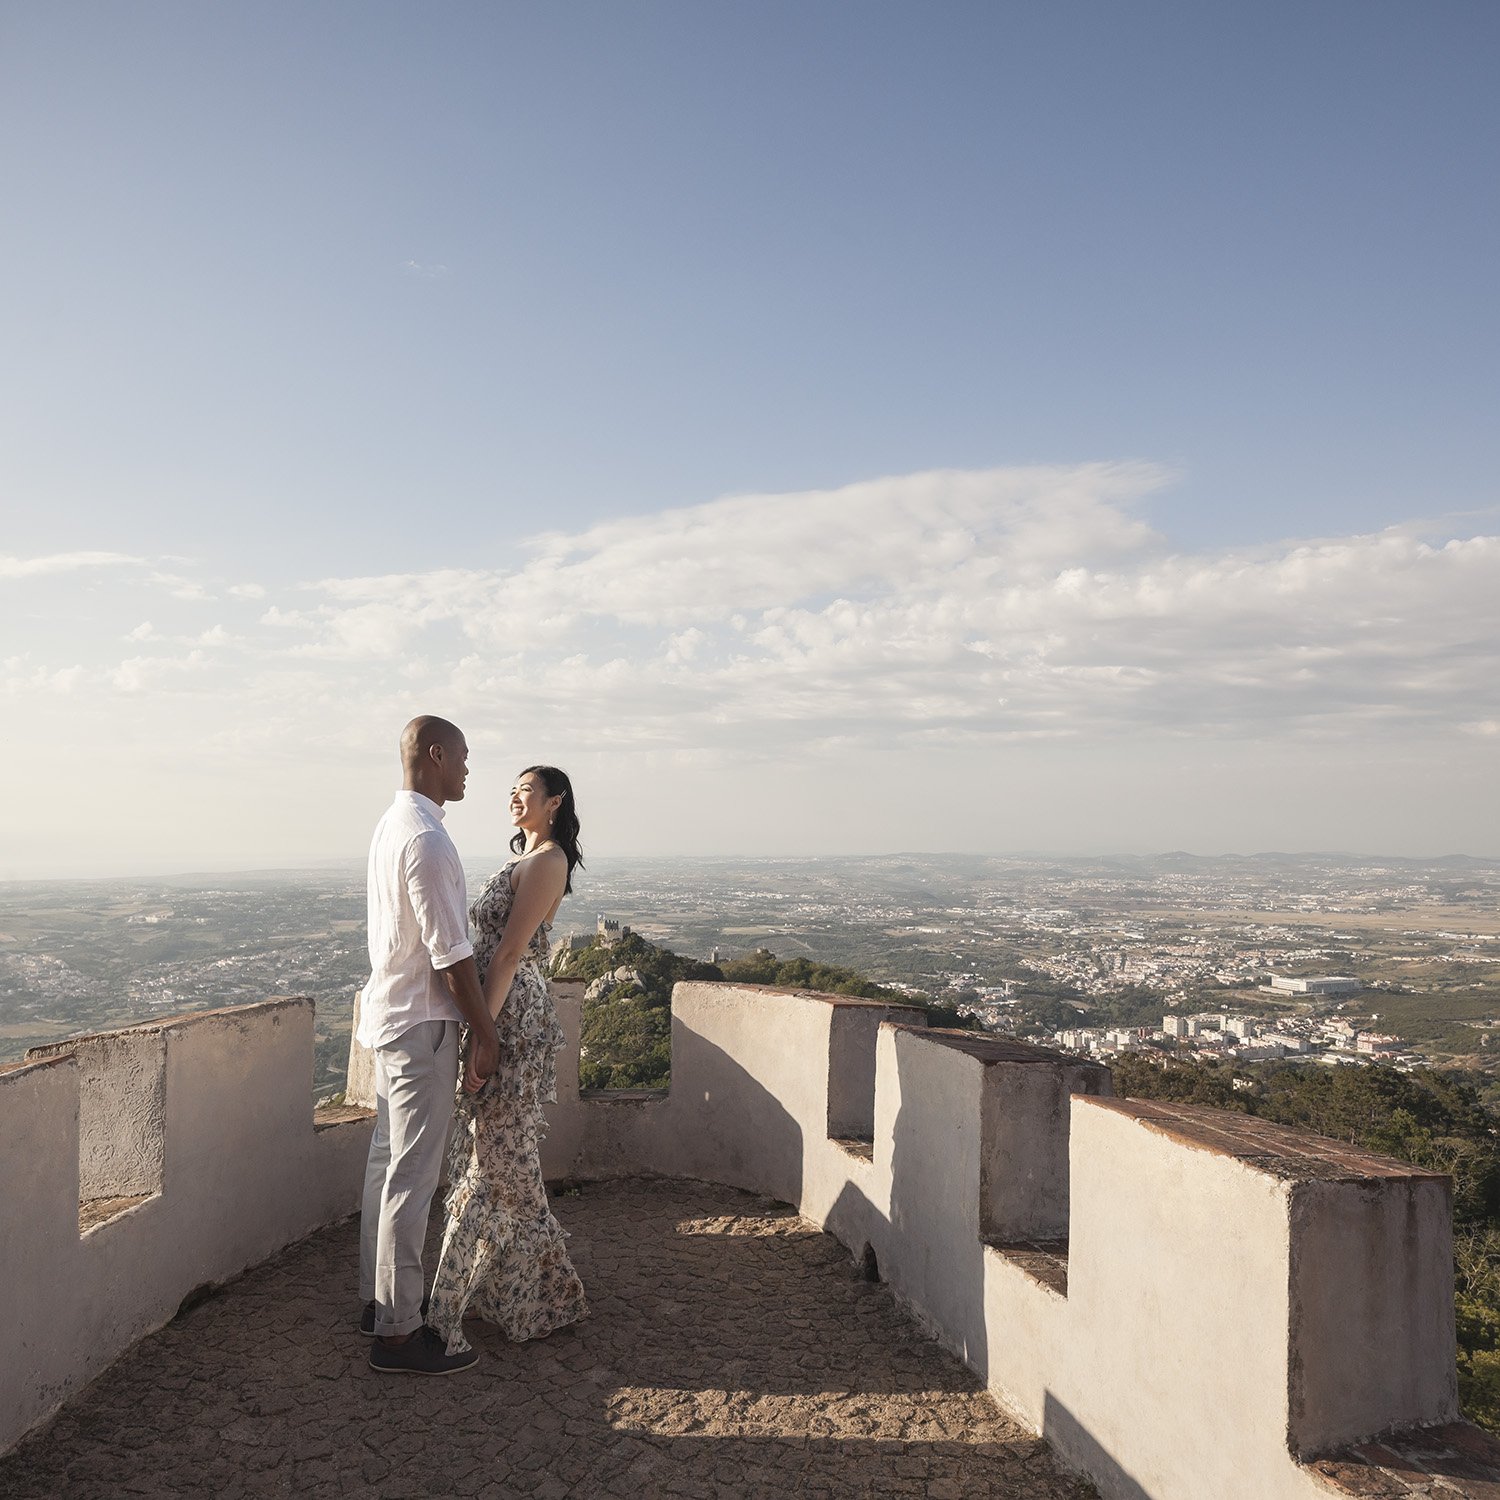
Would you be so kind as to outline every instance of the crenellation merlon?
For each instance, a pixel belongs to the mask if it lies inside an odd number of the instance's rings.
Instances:
[[[1135,1119],[1185,1145],[1235,1158],[1275,1175],[1302,1180],[1355,1181],[1390,1179],[1447,1181],[1446,1176],[1327,1137],[1320,1136],[1252,1116],[1190,1104],[1130,1098],[1108,1098],[1099,1104]]]

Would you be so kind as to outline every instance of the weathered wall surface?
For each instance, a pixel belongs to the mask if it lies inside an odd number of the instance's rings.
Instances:
[[[355,1210],[370,1124],[356,1117],[315,1129],[312,1095],[313,1004],[308,999],[276,999],[257,1005],[173,1019],[42,1048],[0,1078],[0,1452],[147,1333],[167,1322],[193,1289],[230,1278],[302,1236]],[[81,1203],[97,1221],[80,1230]]]

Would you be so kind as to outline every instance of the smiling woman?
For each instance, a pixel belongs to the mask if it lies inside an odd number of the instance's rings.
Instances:
[[[459,1092],[449,1164],[444,1240],[433,1285],[429,1321],[445,1338],[450,1356],[469,1350],[461,1325],[466,1314],[482,1316],[517,1341],[536,1338],[587,1315],[583,1288],[566,1253],[564,1232],[551,1214],[542,1175],[539,1144],[545,1131],[544,1104],[556,1101],[556,1058],[566,1041],[545,975],[549,931],[579,860],[579,824],[571,782],[560,769],[536,766],[520,773],[509,799],[516,855],[487,885],[471,909],[479,976],[500,1037],[500,1065],[480,1090]]]

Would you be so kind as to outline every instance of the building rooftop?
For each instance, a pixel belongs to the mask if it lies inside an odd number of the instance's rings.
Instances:
[[[444,1381],[378,1375],[367,1366],[369,1344],[356,1334],[357,1220],[348,1220],[299,1242],[188,1310],[127,1353],[45,1427],[0,1461],[0,1496],[79,1500],[126,1495],[380,1497],[503,1495],[733,1497],[751,1495],[969,1497],[1081,1500],[1095,1490],[1059,1468],[1046,1444],[1003,1415],[971,1371],[922,1334],[884,1286],[862,1279],[844,1247],[777,1201],[699,1182],[635,1179],[582,1185],[554,1202],[591,1300],[591,1319],[542,1341],[516,1346],[482,1323],[468,1325],[482,1362],[476,1370]]]

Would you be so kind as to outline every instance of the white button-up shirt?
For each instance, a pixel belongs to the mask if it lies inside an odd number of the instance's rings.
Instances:
[[[361,995],[357,1041],[371,1049],[386,1045],[412,1026],[431,1020],[463,1019],[438,971],[451,967],[475,951],[468,935],[466,883],[457,850],[443,826],[444,809],[421,793],[402,790],[376,826],[369,853],[367,885],[368,945],[372,974]]]

